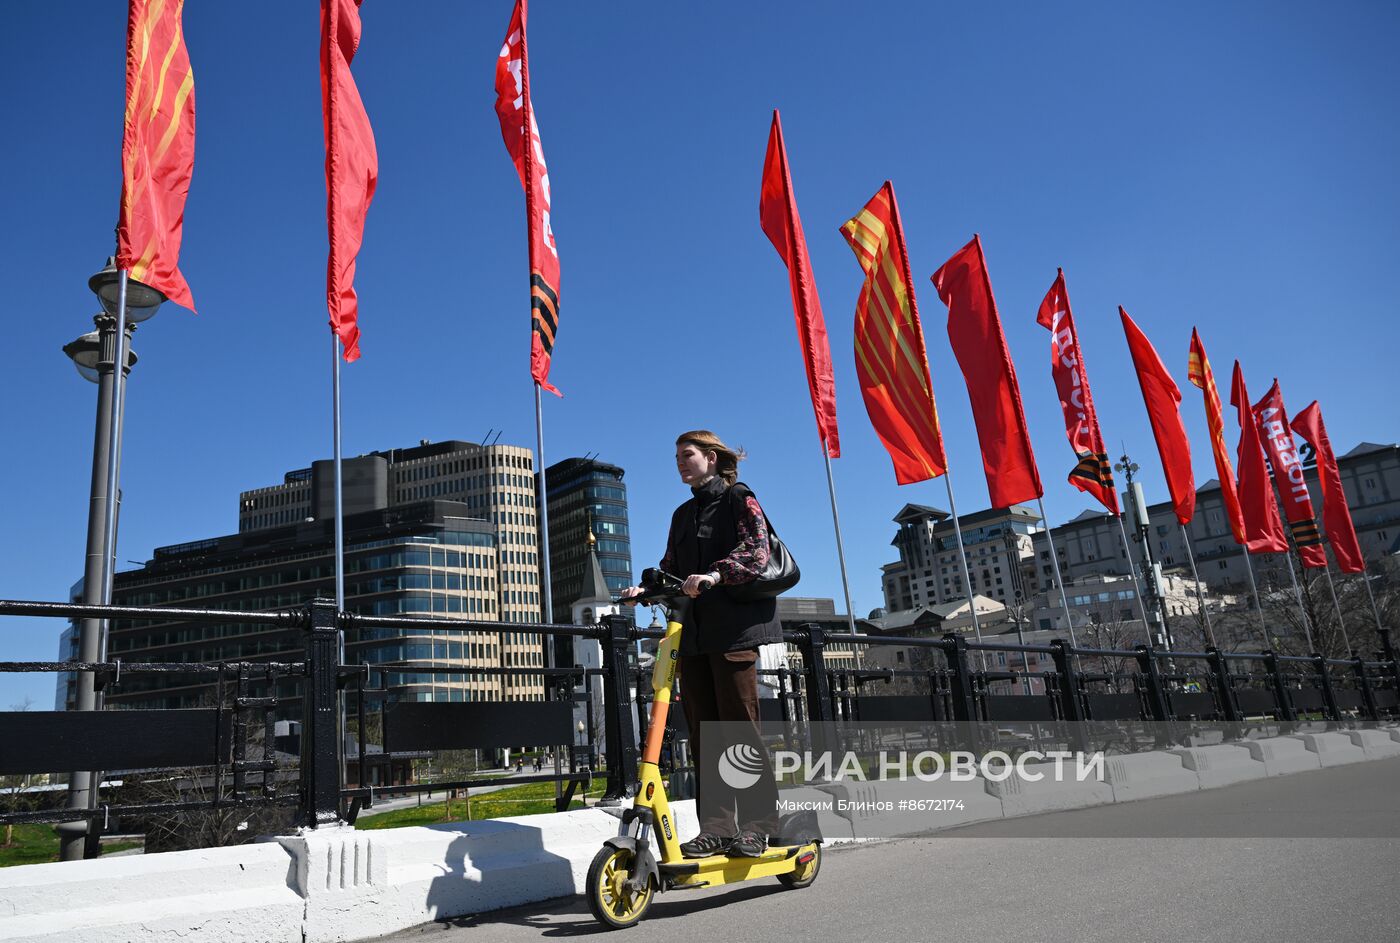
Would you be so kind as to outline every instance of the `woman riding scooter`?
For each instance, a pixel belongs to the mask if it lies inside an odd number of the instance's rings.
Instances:
[[[752,743],[760,746],[757,668],[759,645],[782,641],[775,598],[743,600],[732,597],[723,587],[754,581],[769,561],[769,536],[765,515],[751,491],[737,481],[737,465],[743,456],[706,429],[683,433],[676,441],[676,465],[682,481],[691,487],[692,496],[673,513],[661,570],[685,576],[682,591],[693,599],[689,623],[682,637],[678,665],[682,702],[697,762],[712,764],[728,744],[706,742],[702,737],[703,725],[714,722],[744,722],[752,728]],[[701,832],[679,848],[688,859],[725,854],[736,857],[756,857],[764,854],[770,836],[778,831],[777,790],[769,768],[754,788],[734,791],[718,777],[696,777],[705,787],[697,791],[696,806]],[[641,587],[630,587],[620,595],[625,603],[641,594]],[[767,766],[766,750],[757,750]]]

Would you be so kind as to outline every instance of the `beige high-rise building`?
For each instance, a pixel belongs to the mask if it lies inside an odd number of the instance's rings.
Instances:
[[[460,502],[467,510],[466,518],[490,523],[494,538],[494,554],[480,556],[491,569],[472,576],[473,591],[486,594],[477,611],[461,611],[461,618],[523,623],[551,621],[541,615],[540,556],[532,449],[525,447],[451,440],[434,443],[424,440],[415,447],[371,453],[342,461],[343,505],[345,515],[369,510],[392,509],[434,501]],[[335,509],[323,505],[332,491],[321,482],[334,474],[331,461],[319,461],[308,468],[287,472],[283,483],[240,493],[239,532],[247,533],[304,521],[330,518]],[[499,654],[501,667],[543,667],[543,649],[540,634],[522,631],[501,635]],[[506,699],[542,699],[543,687],[540,677],[524,675],[501,678],[499,694]],[[438,609],[435,597],[431,615],[450,618],[458,614],[450,609]],[[347,584],[347,605],[353,609],[355,595]]]

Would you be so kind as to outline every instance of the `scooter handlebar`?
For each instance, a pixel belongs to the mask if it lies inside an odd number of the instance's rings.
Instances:
[[[648,568],[643,571],[640,587],[642,593],[630,598],[639,603],[668,602],[684,595],[682,591],[683,581],[680,579],[657,568]]]

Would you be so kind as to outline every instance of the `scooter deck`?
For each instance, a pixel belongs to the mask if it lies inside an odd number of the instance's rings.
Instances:
[[[658,868],[661,874],[671,879],[674,884],[685,885],[715,886],[788,873],[796,869],[798,854],[815,847],[815,843],[805,845],[771,846],[759,857],[747,857],[717,855],[659,864]]]

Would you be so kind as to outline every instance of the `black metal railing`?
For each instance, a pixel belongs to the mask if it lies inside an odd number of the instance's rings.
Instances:
[[[86,809],[0,810],[0,823],[88,820],[90,836],[113,817],[290,805],[305,827],[352,820],[379,797],[493,784],[558,782],[558,809],[598,775],[606,777],[605,800],[624,799],[635,790],[639,748],[649,718],[650,672],[639,669],[635,648],[662,633],[636,627],[629,616],[609,616],[589,626],[465,621],[460,619],[370,616],[337,610],[331,601],[318,598],[305,607],[274,612],[154,608],[0,601],[0,615],[231,623],[279,627],[300,634],[301,661],[244,660],[212,664],[144,662],[0,662],[0,672],[92,673],[99,689],[118,690],[123,679],[188,677],[208,687],[207,705],[186,709],[128,709],[87,712],[0,712],[0,775],[105,770],[202,770],[208,798],[115,804],[95,801]],[[1110,721],[1153,721],[1171,724],[1321,721],[1333,725],[1400,717],[1400,664],[1388,630],[1380,630],[1381,649],[1372,659],[1282,655],[1274,652],[1168,651],[1139,646],[1130,651],[1073,646],[1060,639],[1043,646],[970,641],[964,634],[903,638],[830,632],[815,623],[783,634],[795,657],[762,673],[778,694],[763,704],[763,720],[778,721],[815,750],[828,725],[899,721],[1047,725]],[[341,660],[346,637],[382,629],[424,633],[512,633],[588,639],[599,644],[598,666],[484,666],[407,662],[352,664]],[[524,746],[557,747],[570,753],[563,769],[485,779],[471,776],[436,782],[373,782],[375,764],[441,750],[488,750]],[[410,700],[389,678],[408,675],[542,678],[544,701]],[[683,711],[671,711],[664,763],[671,775],[694,773],[686,751]],[[603,755],[597,758],[592,716],[582,745],[575,736],[575,706],[582,701],[592,712],[595,684],[602,688]],[[294,747],[279,753],[274,724],[300,709],[300,736]],[[875,652],[892,647],[920,654],[921,665],[881,665]],[[378,758],[369,755],[371,719],[383,740]],[[1050,666],[1028,671],[1029,655],[1049,656]],[[344,757],[347,736],[358,746],[354,761]],[[828,660],[832,646],[841,646],[842,659]]]

